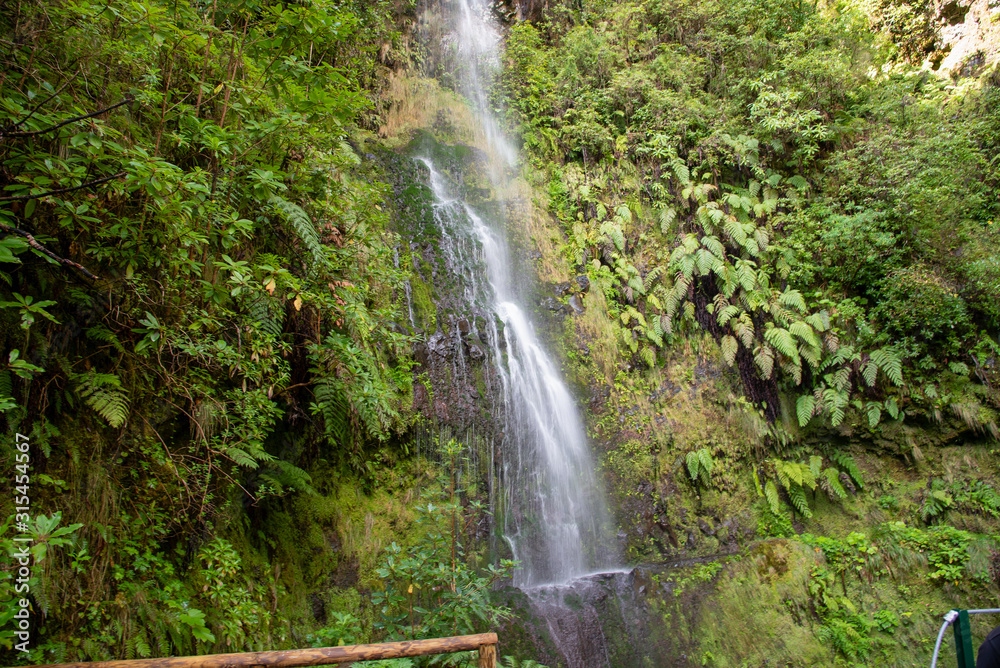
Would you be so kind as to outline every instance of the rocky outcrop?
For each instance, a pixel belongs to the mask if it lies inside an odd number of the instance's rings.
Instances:
[[[939,49],[946,54],[940,64],[941,69],[962,76],[975,76],[985,68],[1000,60],[1000,0],[949,0],[935,3],[935,16],[937,20]]]

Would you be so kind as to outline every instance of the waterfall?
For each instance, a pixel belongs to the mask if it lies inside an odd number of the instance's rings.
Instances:
[[[610,569],[617,563],[612,526],[576,406],[551,357],[547,354],[523,305],[531,283],[522,277],[527,272],[514,270],[508,246],[508,206],[479,212],[464,200],[429,154],[418,159],[426,166],[434,201],[434,219],[442,234],[441,249],[460,281],[463,301],[477,311],[493,314],[474,336],[488,347],[503,392],[493,411],[503,430],[498,480],[492,493],[504,538],[519,566],[513,580],[519,588],[566,582],[587,573]],[[517,162],[517,151],[503,133],[491,107],[487,90],[500,65],[501,37],[485,0],[454,0],[451,39],[457,78],[469,103],[490,160],[490,176],[495,193],[509,193],[508,175]]]
[[[522,562],[514,577],[516,587],[526,587],[549,583],[561,583],[588,573],[611,568],[615,561],[610,520],[604,501],[603,490],[595,475],[583,427],[573,400],[517,298],[518,288],[504,235],[450,190],[445,177],[428,157],[418,159],[427,167],[434,199],[434,218],[442,233],[441,247],[449,266],[461,271],[462,296],[466,304],[493,314],[484,332],[475,332],[476,338],[486,341],[503,388],[497,411],[502,421],[503,444],[498,496],[503,500],[497,510],[503,524],[503,534],[515,559]]]

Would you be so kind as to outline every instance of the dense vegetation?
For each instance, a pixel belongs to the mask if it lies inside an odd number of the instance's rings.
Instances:
[[[488,596],[512,564],[491,565],[474,528],[485,519],[478,487],[461,477],[463,452],[453,442],[417,451],[433,417],[415,412],[413,344],[441,323],[424,297],[423,333],[406,328],[406,281],[412,277],[385,154],[408,140],[405,113],[437,125],[457,97],[430,82],[400,84],[426,53],[408,50],[418,7],[390,2],[19,1],[0,14],[0,418],[9,436],[0,458],[14,471],[16,432],[31,440],[33,654],[13,654],[14,562],[0,568],[0,651],[6,663],[136,657],[448,634],[513,622]],[[529,229],[545,278],[587,276],[584,314],[552,323],[553,341],[590,404],[588,420],[632,561],[658,562],[676,555],[737,555],[677,576],[671,598],[650,586],[648,609],[701,665],[758,665],[773,659],[813,665],[922,662],[941,611],[995,602],[1000,583],[998,461],[1000,398],[1000,71],[972,66],[961,77],[918,67],[933,51],[930,5],[830,5],[774,0],[585,1],[557,4],[507,29],[506,59],[494,100],[523,144],[525,174],[551,215],[550,227]],[[12,555],[16,530],[10,496],[3,497],[0,551]],[[417,300],[434,288],[412,280]]]
[[[314,494],[319,485],[302,469],[323,462],[371,476],[376,460],[371,452],[409,422],[401,401],[410,390],[409,336],[395,324],[404,274],[393,266],[394,234],[386,229],[385,188],[364,171],[350,132],[377,119],[379,85],[400,39],[388,3],[312,4],[155,2],[69,3],[24,2],[3,11],[3,76],[0,80],[3,282],[0,402],[7,431],[31,438],[31,493],[37,537],[31,592],[39,621],[36,659],[99,658],[271,646],[287,634],[287,622],[276,617],[278,571],[258,567],[249,581],[225,526],[280,507],[283,496]],[[3,644],[11,646],[10,608],[4,618]],[[12,550],[13,525],[5,523],[4,551]],[[13,582],[5,570],[1,598],[9,600]]]
[[[534,179],[558,225],[550,244],[568,270],[588,275],[587,313],[566,326],[564,341],[577,377],[596,396],[591,433],[607,451],[605,462],[623,517],[634,522],[629,549],[634,558],[650,562],[685,549],[712,553],[733,549],[734,520],[754,505],[757,535],[794,537],[775,579],[745,583],[774,568],[773,548],[739,559],[714,587],[756,601],[731,614],[721,595],[696,612],[677,603],[676,614],[702,620],[697,628],[673,624],[673,633],[695,635],[704,665],[738,665],[740,661],[922,663],[921,636],[932,634],[933,621],[914,615],[911,586],[929,606],[993,604],[998,583],[996,461],[998,425],[1000,263],[997,258],[1000,80],[996,70],[966,68],[964,78],[919,66],[935,49],[918,45],[922,33],[898,26],[934,23],[929,5],[682,2],[590,2],[556,7],[510,29],[502,88],[512,126],[520,130]],[[790,616],[774,615],[763,592],[804,577],[810,596],[783,593]],[[925,559],[930,563],[908,585],[898,571]],[[803,548],[824,553],[820,563],[789,557]],[[796,638],[747,649],[771,633]],[[894,594],[878,583],[888,576],[900,589]],[[852,591],[844,572],[861,576]],[[829,589],[837,575],[843,591]]]

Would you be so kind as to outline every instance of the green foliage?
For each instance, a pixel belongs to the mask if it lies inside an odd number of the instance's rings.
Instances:
[[[701,448],[701,449],[689,451],[686,456],[686,461],[687,469],[693,483],[700,482],[703,487],[709,487],[711,483],[711,475],[715,464],[709,448]]]
[[[376,571],[383,587],[371,595],[381,619],[375,625],[388,638],[394,640],[440,637],[478,632],[484,627],[492,627],[511,613],[491,602],[490,593],[492,586],[510,573],[516,564],[508,560],[479,569],[469,563],[474,555],[467,553],[461,529],[475,515],[484,511],[476,501],[465,507],[460,499],[466,491],[457,486],[460,444],[452,441],[443,447],[445,465],[450,468],[440,471],[434,485],[426,487],[416,508],[416,544],[410,549],[393,542],[387,547]]]
[[[373,162],[359,159],[358,138],[376,125],[385,60],[395,58],[399,25],[388,1],[245,6],[189,2],[36,3],[0,16],[0,28],[13,45],[0,59],[15,76],[0,80],[0,182],[5,200],[0,208],[0,414],[6,427],[31,433],[36,470],[80,482],[58,500],[65,517],[88,518],[64,556],[45,562],[44,586],[32,587],[32,606],[50,611],[37,636],[38,660],[97,660],[261,648],[272,643],[268,575],[240,561],[244,548],[221,542],[229,502],[265,516],[278,496],[315,491],[305,468],[325,459],[346,466],[371,460],[371,451],[409,424],[410,338],[395,325],[406,273],[395,268],[386,189]],[[310,420],[309,404],[330,417],[329,397],[339,402],[339,419]],[[37,488],[40,508],[58,493]]]
[[[129,408],[127,395],[122,388],[120,379],[115,374],[104,374],[92,372],[75,376],[78,396],[113,428],[120,428],[126,421]]]

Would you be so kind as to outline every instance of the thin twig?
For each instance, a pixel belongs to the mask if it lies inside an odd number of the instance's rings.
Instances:
[[[60,257],[37,242],[31,234],[21,229],[8,226],[4,224],[0,224],[0,231],[17,234],[25,238],[28,242],[29,246],[51,258],[61,264],[70,266],[80,271],[83,275],[92,280],[96,280],[98,278],[81,265],[68,259]]]
[[[43,130],[31,131],[0,131],[0,138],[7,137],[25,137],[41,135],[55,130],[77,121],[83,120],[101,115],[131,102],[132,98],[127,98],[119,102],[106,108],[82,115],[71,118]]]
[[[15,196],[6,196],[0,197],[0,201],[25,201],[42,198],[48,196],[62,194],[82,189],[110,181],[126,175],[124,170],[113,175],[92,181],[73,187],[55,190],[33,195]]]
[[[63,85],[50,96],[40,103],[23,119],[14,125],[15,128],[22,126],[27,121],[45,105],[59,94],[73,79],[68,79]]]

